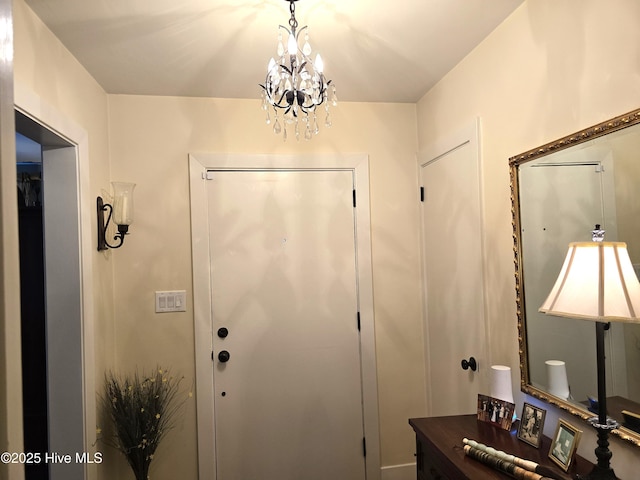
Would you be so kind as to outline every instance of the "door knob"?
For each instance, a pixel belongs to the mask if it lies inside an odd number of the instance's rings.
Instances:
[[[222,327],[217,330],[217,334],[219,338],[226,338],[228,335],[228,330],[226,327]]]
[[[474,357],[470,357],[469,360],[463,359],[461,362],[462,369],[465,370],[471,369],[471,371],[476,371],[477,367],[477,363]]]
[[[224,350],[222,351],[220,351],[218,355],[218,360],[223,363],[226,363],[230,358],[230,354],[228,351]]]

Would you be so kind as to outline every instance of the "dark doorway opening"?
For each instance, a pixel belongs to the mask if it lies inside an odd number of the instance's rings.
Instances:
[[[44,454],[48,449],[47,380],[45,299],[44,258],[44,245],[41,189],[42,185],[41,162],[35,162],[31,156],[25,159],[24,152],[18,149],[17,161],[19,226],[21,307],[21,330],[23,406],[24,452]],[[49,479],[47,464],[42,462],[38,464],[31,463],[25,464],[26,479]],[[33,151],[42,150],[40,145],[17,133],[16,144]]]

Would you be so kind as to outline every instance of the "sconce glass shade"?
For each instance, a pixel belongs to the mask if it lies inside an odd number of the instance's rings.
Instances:
[[[112,182],[112,186],[114,191],[113,210],[113,221],[118,225],[131,225],[133,221],[133,191],[136,184],[123,182]]]
[[[602,322],[616,321],[640,323],[640,283],[637,278],[625,244],[621,242],[571,242],[561,271],[553,288],[539,311],[550,315]]]

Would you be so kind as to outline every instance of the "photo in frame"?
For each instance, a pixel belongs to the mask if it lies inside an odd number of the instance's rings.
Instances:
[[[549,455],[550,459],[565,471],[569,469],[579,442],[582,431],[563,420],[559,419],[554,436],[553,435]]]
[[[523,408],[520,422],[517,433],[517,438],[539,449],[542,440],[544,423],[546,415],[546,410],[534,406],[525,402]]]
[[[510,430],[513,422],[515,408],[515,404],[499,399],[491,397],[486,395],[478,394],[477,415],[478,420],[490,423],[504,430]]]

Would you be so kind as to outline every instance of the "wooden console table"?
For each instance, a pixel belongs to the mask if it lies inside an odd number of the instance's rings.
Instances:
[[[539,449],[525,443],[517,438],[515,425],[511,431],[502,430],[490,424],[478,421],[475,414],[459,416],[420,418],[409,419],[409,423],[416,433],[416,448],[417,480],[494,480],[513,479],[510,476],[465,455],[462,441],[465,437],[528,460],[551,467],[560,475],[568,480],[572,479],[576,473],[587,474],[594,466],[582,457],[576,457],[568,472],[564,472],[548,458],[548,454],[551,440],[545,436]]]

